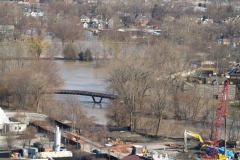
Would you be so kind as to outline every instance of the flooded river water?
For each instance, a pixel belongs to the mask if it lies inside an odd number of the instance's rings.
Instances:
[[[79,90],[97,92],[104,93],[108,92],[106,89],[107,84],[106,86],[105,80],[107,73],[106,69],[102,68],[95,68],[94,66],[94,62],[83,62],[79,61],[71,62],[60,60],[55,60],[58,65],[60,69],[60,74],[65,83],[63,84],[65,85],[60,86],[59,89],[74,90]],[[93,117],[95,118],[97,123],[102,124],[106,124],[107,120],[105,114],[107,111],[108,105],[110,100],[108,99],[103,99],[101,104],[94,104],[92,98],[93,97],[83,96],[78,96],[79,99],[82,105],[83,110],[84,110],[89,117]],[[56,95],[56,99],[59,100],[63,98],[62,96],[66,97],[70,95]]]

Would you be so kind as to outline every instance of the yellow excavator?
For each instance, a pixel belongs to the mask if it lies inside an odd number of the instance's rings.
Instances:
[[[200,142],[197,148],[200,149],[202,149],[200,148],[206,146],[206,143],[210,143],[208,144],[211,145],[211,141],[209,141],[205,143],[200,135],[196,133],[190,131],[186,131],[185,129],[184,134],[184,152],[185,152],[189,151],[187,149],[187,137],[190,136],[195,138],[199,140]]]
[[[185,129],[184,134],[184,152],[185,152],[189,151],[187,149],[187,137],[190,136],[195,138],[199,140],[200,142],[198,146],[198,149],[200,149],[205,146],[208,145],[213,145],[213,142],[211,141],[206,141],[204,142],[202,138],[199,134],[189,131],[186,131]],[[219,153],[217,154],[215,159],[220,160],[226,160],[227,158],[227,156],[223,154]],[[205,154],[202,156],[207,159],[210,158],[212,158]]]

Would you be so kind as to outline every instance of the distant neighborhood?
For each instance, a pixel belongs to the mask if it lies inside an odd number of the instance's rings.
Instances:
[[[228,34],[220,34],[215,37],[215,44],[227,46],[233,50],[232,54],[224,56],[225,69],[218,69],[217,63],[222,64],[220,59],[218,60],[207,52],[200,53],[196,53],[194,57],[190,62],[194,70],[199,68],[201,72],[199,76],[207,78],[211,76],[219,75],[218,81],[220,80],[223,73],[225,78],[239,78],[240,76],[237,68],[233,68],[239,63],[240,41],[240,35],[233,31],[240,22],[240,14],[236,14],[240,11],[240,4],[236,2],[233,7],[228,9],[233,11],[235,15],[226,18],[215,20],[206,15],[210,11],[206,9],[213,4],[211,1],[187,1],[184,3],[179,3],[176,1],[165,2],[167,1],[160,1],[153,6],[152,11],[152,15],[140,11],[134,13],[124,12],[123,13],[121,8],[113,15],[106,15],[113,13],[113,9],[106,8],[105,4],[109,3],[114,7],[118,6],[119,1],[110,1],[104,0],[100,1],[96,0],[80,0],[76,1],[70,0],[62,0],[57,3],[63,3],[59,7],[64,4],[70,7],[78,7],[82,6],[90,9],[78,14],[77,20],[76,24],[82,28],[89,30],[94,29],[94,33],[103,30],[117,30],[120,32],[127,32],[140,31],[157,36],[165,36],[165,32],[167,25],[162,21],[157,19],[161,19],[158,14],[157,8],[161,9],[163,7],[174,10],[174,8],[178,7],[184,11],[189,10],[195,12],[190,21],[185,23],[194,23],[200,26],[204,26],[207,28],[212,27],[216,29],[216,30],[221,27],[230,26]],[[24,1],[2,1],[2,3],[7,3],[15,8],[14,10],[19,11],[22,15],[27,17],[36,23],[43,26],[43,23],[48,23],[49,16],[52,15],[51,10],[49,7],[49,1],[39,0],[26,0]],[[14,24],[11,22],[2,22],[0,25],[0,30],[4,37],[11,37],[11,35],[16,36],[17,33],[22,34],[19,36],[23,38],[23,34],[32,34],[37,31],[37,28],[33,27],[26,29],[19,28],[19,24]],[[63,18],[60,10],[57,14],[55,11],[55,17],[50,17],[55,19],[56,22]],[[141,2],[150,7],[154,0],[142,0]],[[49,36],[53,36],[56,34],[51,29],[47,31],[41,27]],[[175,21],[177,18],[169,14],[167,17],[168,21]],[[92,12],[93,8],[98,9],[97,6],[103,6],[105,7],[99,8],[100,12]],[[128,6],[134,5],[126,1],[121,1],[125,6],[130,5]],[[229,5],[226,3],[218,4],[223,7]],[[211,50],[210,45],[206,43],[207,50]],[[186,71],[182,71],[183,72],[186,76]],[[19,33],[25,30],[25,33]],[[210,84],[209,81],[204,82]],[[223,82],[219,82],[220,85]]]
[[[207,144],[220,145],[220,135],[236,146],[240,136],[239,128],[240,86],[240,0],[234,0],[22,0],[6,0],[0,2],[0,108],[0,115],[6,119],[0,126],[1,135],[0,139],[8,145],[0,143],[0,147],[10,151],[15,145],[14,141],[19,141],[18,147],[22,148],[23,153],[27,145],[36,156],[38,150],[31,140],[37,138],[37,142],[45,142],[49,149],[39,145],[39,151],[44,151],[38,157],[47,157],[44,152],[50,155],[57,156],[67,153],[81,157],[82,151],[86,151],[97,158],[103,151],[105,159],[129,159],[133,158],[162,160],[164,157],[180,155],[180,159],[186,159],[197,156],[197,158],[208,154],[208,147],[204,153],[195,151],[203,146],[203,139],[215,141]],[[186,136],[192,136],[200,142],[194,150],[187,147],[189,137]],[[223,119],[227,132],[223,134]],[[128,155],[130,146],[134,155]],[[54,149],[50,146],[54,136]],[[19,152],[12,151],[15,156],[19,156]],[[135,142],[140,145],[130,145]],[[187,153],[188,149],[194,151]],[[39,133],[42,129],[45,133]],[[213,155],[211,158],[221,155]],[[215,129],[219,131],[216,135]],[[53,150],[59,152],[57,155]],[[14,123],[9,124],[9,120]],[[36,127],[40,130],[32,129]]]

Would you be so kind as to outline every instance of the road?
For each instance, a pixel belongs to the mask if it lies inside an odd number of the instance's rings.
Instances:
[[[47,117],[46,115],[42,114],[35,113],[29,112],[19,112],[5,111],[5,113],[7,116],[8,117],[16,117],[20,122],[24,123],[29,124],[29,122],[34,120],[45,121]]]

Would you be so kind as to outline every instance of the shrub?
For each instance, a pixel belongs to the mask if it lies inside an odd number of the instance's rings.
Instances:
[[[71,44],[67,44],[64,49],[63,51],[63,55],[66,60],[76,60],[77,59],[75,50],[74,49],[72,45]]]
[[[92,61],[93,59],[91,50],[87,49],[85,52],[81,51],[78,55],[80,60],[83,61]]]

